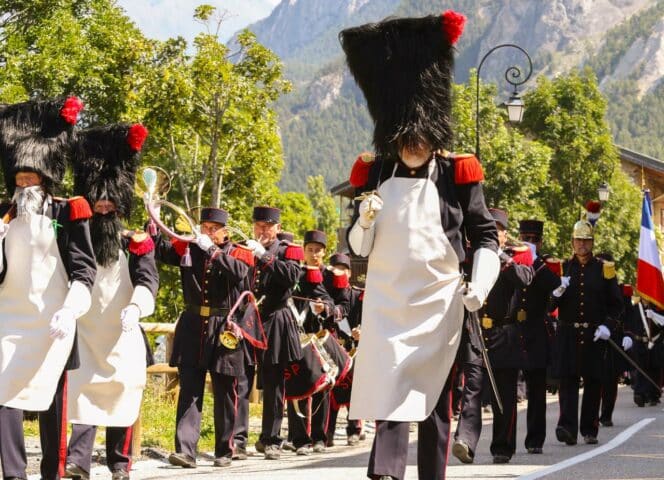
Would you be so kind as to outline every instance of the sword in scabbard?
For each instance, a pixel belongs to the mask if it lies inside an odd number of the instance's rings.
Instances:
[[[503,406],[489,358],[488,351],[485,344],[480,321],[477,311],[472,312],[468,312],[469,317],[473,326],[474,326],[480,341],[482,356],[489,378],[494,395],[501,414],[503,413]]]
[[[662,387],[651,378],[631,357],[619,346],[609,337],[606,341],[618,352],[620,353],[625,360],[647,379],[650,383],[656,387],[657,391],[661,391]]]

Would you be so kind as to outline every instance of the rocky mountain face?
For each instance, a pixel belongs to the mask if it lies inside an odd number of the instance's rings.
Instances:
[[[468,18],[466,29],[459,43],[455,69],[457,82],[467,81],[470,69],[477,67],[483,55],[494,46],[504,43],[515,43],[526,49],[532,58],[535,75],[555,76],[575,67],[590,66],[596,71],[601,85],[611,100],[612,86],[628,82],[637,102],[647,101],[648,96],[664,92],[664,0],[454,0],[442,2],[438,0],[283,0],[267,18],[250,27],[264,44],[279,54],[285,62],[287,75],[295,82],[295,91],[282,100],[278,106],[287,166],[281,186],[297,190],[302,187],[306,174],[323,173],[329,185],[342,180],[357,153],[370,148],[371,124],[361,95],[347,72],[337,38],[338,32],[345,27],[380,20],[390,15],[416,16],[434,13],[450,8],[463,12]],[[513,48],[492,54],[482,68],[481,79],[505,84],[502,77],[506,68],[515,62],[524,67],[524,57]],[[621,142],[629,141],[629,126],[621,125]]]

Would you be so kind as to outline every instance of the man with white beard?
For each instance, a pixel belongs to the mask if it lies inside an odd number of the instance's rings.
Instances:
[[[106,426],[106,463],[114,480],[128,480],[131,462],[132,426],[138,417],[146,378],[146,347],[138,319],[153,314],[158,282],[154,242],[145,232],[125,231],[122,222],[130,217],[133,198],[135,175],[143,142],[147,136],[147,129],[139,124],[116,124],[86,129],[78,134],[74,158],[74,192],[84,196],[94,208],[90,227],[98,273],[92,292],[92,305],[89,312],[78,320],[78,336],[81,367],[70,374],[68,389],[68,418],[73,427],[68,449],[65,477],[88,479],[97,424]]]
[[[90,307],[90,290],[95,280],[96,270],[88,223],[91,213],[89,205],[83,198],[59,199],[52,196],[54,186],[62,181],[71,134],[83,104],[77,98],[71,97],[63,101],[34,101],[0,107],[0,155],[8,191],[13,195],[11,204],[0,205],[1,226],[0,301],[0,456],[4,479],[26,479],[26,458],[22,420],[24,410],[39,411],[40,433],[42,450],[41,477],[45,480],[58,480],[61,466],[60,443],[65,435],[63,425],[66,385],[66,370],[79,367],[75,338],[76,320]]]

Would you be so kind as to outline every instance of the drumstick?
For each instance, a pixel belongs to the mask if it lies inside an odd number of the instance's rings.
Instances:
[[[3,223],[7,224],[14,218],[16,210],[16,204],[13,204],[7,212],[3,217],[2,219]]]

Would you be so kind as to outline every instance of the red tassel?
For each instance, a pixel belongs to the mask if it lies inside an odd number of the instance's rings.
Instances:
[[[304,255],[302,247],[294,244],[291,244],[287,246],[285,253],[285,258],[289,260],[303,261]]]
[[[349,283],[348,275],[345,273],[340,274],[342,275],[333,275],[333,286],[336,288],[343,289],[348,288],[350,284]]]
[[[562,262],[558,259],[547,259],[546,262],[547,267],[555,274],[558,276],[562,276]]]
[[[127,142],[129,146],[132,150],[136,152],[140,151],[142,147],[144,142],[148,135],[148,129],[141,124],[133,124],[129,129],[127,135]]]
[[[359,155],[354,164],[351,171],[349,182],[353,187],[358,188],[363,187],[368,182],[369,172],[375,160],[375,156],[370,153],[364,153]]]
[[[441,17],[443,30],[450,44],[454,45],[462,35],[466,21],[466,17],[462,14],[451,10],[446,10]]]
[[[231,256],[245,263],[250,266],[254,266],[255,265],[253,252],[247,248],[238,245],[234,245],[235,248],[230,252],[230,256]]]
[[[68,201],[70,210],[69,220],[74,221],[84,219],[88,219],[92,217],[92,211],[89,204],[85,198],[81,196],[71,197]]]
[[[155,245],[151,237],[144,233],[135,233],[132,237],[129,245],[129,249],[130,253],[138,256],[142,256],[153,251],[155,249]]]
[[[633,287],[629,284],[624,284],[622,288],[623,296],[626,297],[632,297],[633,295]]]
[[[67,98],[64,103],[60,111],[60,115],[68,124],[75,125],[78,119],[78,115],[81,110],[83,110],[84,106],[83,102],[75,96]]]
[[[483,170],[479,161],[474,155],[467,154],[469,155],[459,155],[454,157],[455,165],[455,183],[459,185],[474,183],[484,180]]]
[[[172,240],[171,238],[171,243],[174,248],[176,252],[179,256],[183,256],[188,246],[188,242],[186,242],[179,240],[173,238]]]
[[[319,268],[317,267],[312,267],[314,268],[307,267],[306,276],[306,280],[308,283],[317,284],[321,283],[323,280],[323,276]]]

